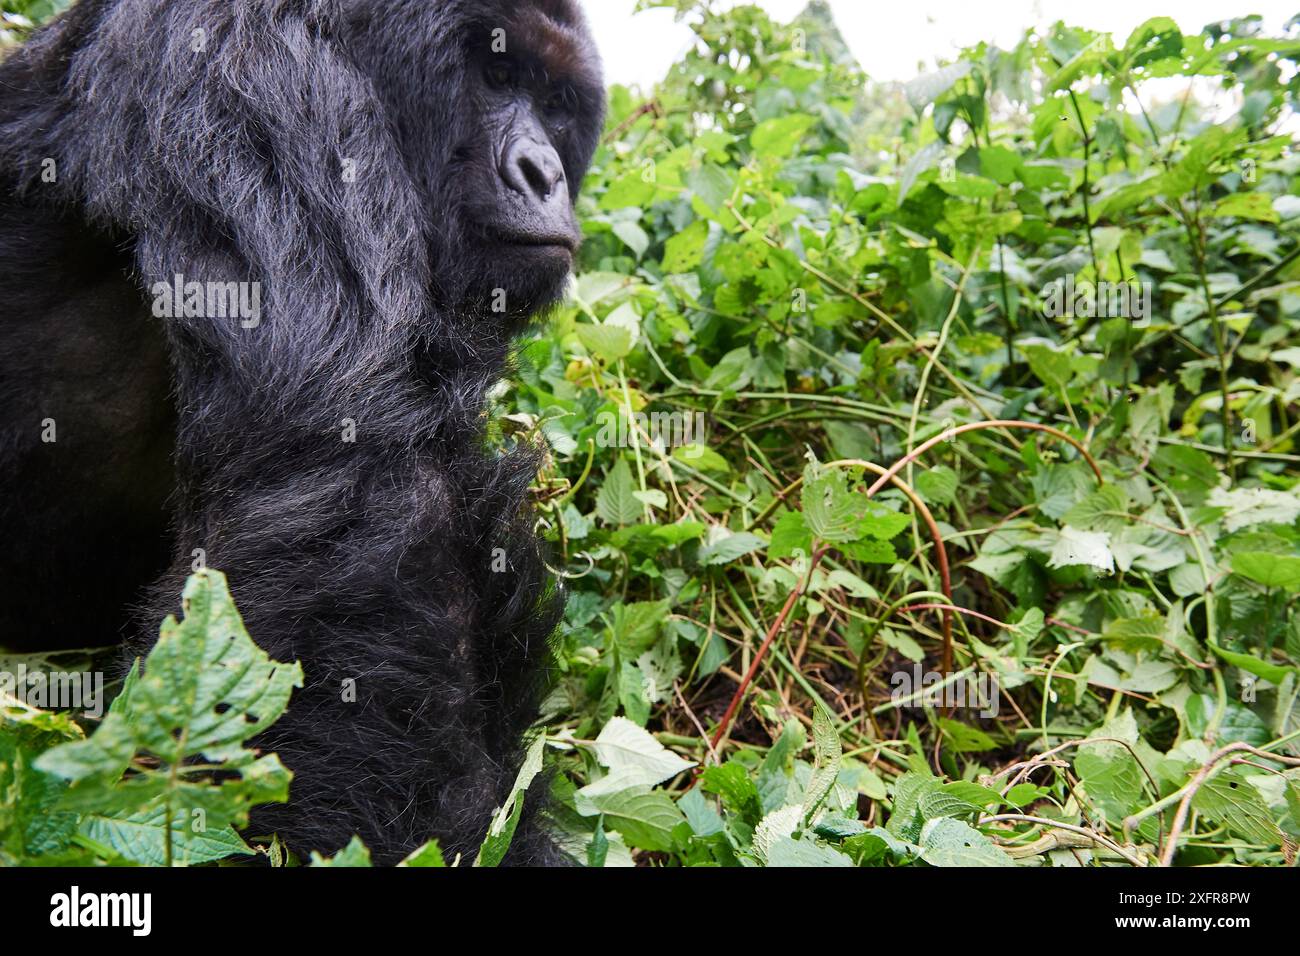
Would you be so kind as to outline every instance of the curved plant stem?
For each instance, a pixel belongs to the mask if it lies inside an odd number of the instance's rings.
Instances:
[[[914,489],[895,474],[888,479],[896,487],[909,499],[926,525],[935,546],[937,563],[944,596],[951,603],[953,599],[950,565],[942,534],[932,513],[924,501]],[[752,528],[768,518],[782,502],[803,485],[804,480],[801,476],[776,495],[773,500],[747,527]],[[860,459],[843,459],[827,463],[825,468],[840,468],[859,467],[881,477],[887,471],[882,466]],[[950,611],[945,611],[943,619],[944,653],[944,671],[950,670],[952,654],[952,619]]]
[[[1236,752],[1248,752],[1268,759],[1293,765],[1300,764],[1300,760],[1285,757],[1263,751],[1246,743],[1238,741],[1227,745],[1213,753],[1210,758],[1200,769],[1192,780],[1180,791],[1183,795],[1159,860],[1160,867],[1170,867],[1177,848],[1177,841],[1186,822],[1192,800],[1203,785],[1223,768],[1222,760]]]
[[[1105,482],[1101,470],[1096,460],[1081,442],[1059,429],[1038,423],[1010,420],[994,420],[966,424],[949,429],[935,436],[919,446],[885,472],[867,491],[868,496],[874,495],[886,483],[892,480],[896,475],[930,449],[952,438],[967,432],[997,428],[1034,430],[1050,434],[1074,447],[1084,457],[1100,483]]]
[[[934,540],[947,605],[936,605],[943,612],[944,640],[943,665],[945,673],[952,667],[951,615],[965,610],[952,604],[950,570],[941,534],[931,512],[913,489],[898,477],[898,473],[934,446],[966,432],[993,428],[1034,430],[1053,435],[1077,449],[1091,467],[1099,482],[1104,481],[1099,465],[1083,444],[1064,432],[1050,426],[1020,421],[995,420],[962,425],[945,431],[919,446],[889,469],[863,460],[849,459],[828,463],[831,468],[860,467],[880,476],[866,492],[868,498],[873,497],[886,483],[892,483],[901,490],[918,509]],[[805,592],[816,568],[829,549],[824,546],[814,551],[805,580],[791,591],[777,617],[769,628],[748,670],[735,691],[712,739],[711,746],[716,751],[726,736],[741,702],[776,636],[780,633],[795,605]],[[784,499],[803,484],[802,476],[777,495],[774,500],[749,526],[754,526],[767,518]],[[931,598],[941,596],[929,591],[905,596],[894,603],[876,625],[877,630],[884,621],[904,605],[921,597]],[[864,654],[859,661],[858,684],[865,698]]]

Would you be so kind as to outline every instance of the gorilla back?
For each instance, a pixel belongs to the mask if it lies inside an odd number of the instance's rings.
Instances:
[[[526,507],[535,461],[528,451],[491,452],[482,439],[488,389],[502,373],[512,337],[561,296],[580,238],[572,200],[595,148],[604,113],[599,64],[575,0],[84,0],[0,63],[0,296],[0,514],[6,539],[0,557],[0,646],[84,646],[124,638],[131,655],[145,651],[196,560],[225,571],[253,638],[278,660],[301,659],[307,676],[287,715],[258,742],[296,772],[289,803],[254,814],[254,833],[279,832],[294,849],[337,850],[356,832],[388,863],[433,836],[452,852],[472,852],[512,782],[543,679],[561,598],[545,571]],[[526,819],[515,836],[514,862],[549,862],[557,855],[535,819]]]

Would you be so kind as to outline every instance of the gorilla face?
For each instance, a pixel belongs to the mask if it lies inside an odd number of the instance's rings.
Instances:
[[[603,122],[604,100],[600,63],[576,0],[479,0],[469,3],[392,0],[384,4],[368,0],[357,7],[350,23],[358,62],[367,67],[390,108],[392,124],[411,173],[428,204],[428,239],[433,276],[438,276],[437,298],[453,307],[514,326],[561,298],[581,237],[573,202],[595,149]]]

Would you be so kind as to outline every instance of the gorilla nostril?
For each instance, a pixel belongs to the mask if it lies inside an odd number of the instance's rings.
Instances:
[[[564,181],[564,172],[558,156],[550,145],[527,141],[515,143],[509,152],[503,173],[503,177],[508,185],[516,191],[543,201],[549,200],[556,191],[558,185]]]

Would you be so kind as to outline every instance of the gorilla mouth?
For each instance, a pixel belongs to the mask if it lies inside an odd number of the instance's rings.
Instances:
[[[543,234],[495,229],[488,229],[488,238],[495,243],[515,247],[546,249],[564,249],[571,257],[577,253],[578,241],[575,237],[558,233]]]
[[[485,240],[495,246],[509,246],[517,248],[536,248],[543,251],[549,248],[561,248],[571,256],[577,254],[578,237],[558,229],[539,230],[512,228],[512,225],[484,225],[479,232]]]

